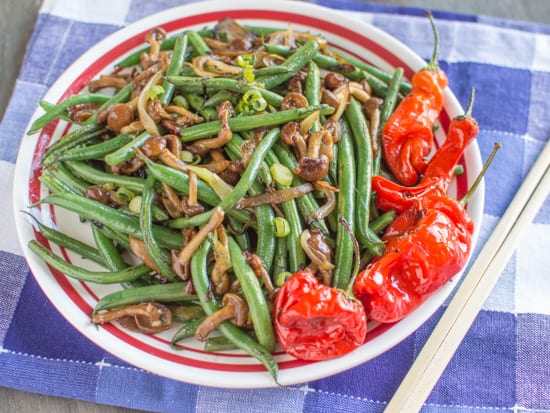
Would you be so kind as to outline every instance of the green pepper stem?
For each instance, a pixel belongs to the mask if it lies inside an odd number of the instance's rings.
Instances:
[[[466,110],[464,116],[467,117],[471,117],[472,115],[473,105],[475,97],[475,87],[472,87]]]
[[[463,198],[459,201],[461,205],[465,206],[479,185],[481,181],[485,175],[491,163],[497,152],[503,145],[499,142],[495,142],[493,149],[483,166],[482,169],[476,178],[474,182],[468,191]]]
[[[438,63],[439,53],[439,36],[437,28],[436,28],[433,16],[431,12],[427,10],[426,15],[430,22],[432,29],[434,37],[434,47],[431,59],[427,66],[428,69],[438,69],[439,67]]]

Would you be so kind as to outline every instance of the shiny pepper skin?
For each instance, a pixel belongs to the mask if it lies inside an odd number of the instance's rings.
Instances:
[[[314,275],[306,271],[299,271],[289,278],[277,293],[274,308],[274,323],[277,340],[285,352],[299,359],[312,361],[329,359],[341,356],[353,350],[363,344],[366,335],[367,325],[365,311],[361,303],[347,296],[343,291],[321,284]]]
[[[448,83],[445,73],[437,67],[429,67],[414,74],[411,83],[412,87],[411,91],[399,104],[384,126],[382,136],[382,145],[387,165],[398,181],[404,185],[412,185],[416,184],[420,176],[425,170],[427,166],[426,156],[430,153],[433,143],[433,126],[443,106],[443,91]]]
[[[470,116],[473,102],[473,92],[465,115],[456,116],[451,122],[446,140],[438,149],[429,162],[420,183],[415,186],[406,186],[400,185],[382,176],[376,176],[372,178],[372,190],[377,192],[376,203],[378,208],[385,211],[392,209],[400,213],[412,206],[416,198],[434,195],[442,195],[446,193],[454,173],[454,168],[460,159],[464,151],[477,135],[479,131],[479,127],[475,119]]]
[[[398,216],[394,222],[387,228],[383,238],[386,243],[386,249],[382,256],[375,258],[358,276],[354,285],[354,294],[364,305],[369,319],[386,323],[398,321],[415,309],[434,291],[444,284],[465,266],[471,247],[474,224],[462,205],[457,201],[446,196],[435,195],[417,199],[413,206]]]

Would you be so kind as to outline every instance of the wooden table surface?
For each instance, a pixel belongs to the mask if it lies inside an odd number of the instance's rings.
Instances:
[[[0,84],[0,119],[3,115],[6,107],[24,55],[26,45],[30,37],[39,8],[42,0],[0,0],[0,66],[3,70],[2,82]],[[482,14],[505,18],[550,24],[550,0],[530,0],[526,1],[510,0],[447,0],[443,1],[433,0],[369,0],[372,2],[408,6],[413,6],[429,9],[440,9],[471,14]],[[138,412],[135,410],[103,405],[24,392],[12,389],[0,387],[0,413],[48,413],[52,412],[61,413],[113,413]]]

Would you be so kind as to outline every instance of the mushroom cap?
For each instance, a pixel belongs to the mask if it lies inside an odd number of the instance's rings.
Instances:
[[[234,310],[234,317],[231,319],[236,326],[241,326],[245,325],[248,319],[248,314],[249,310],[248,305],[244,299],[240,296],[234,293],[227,293],[223,296],[222,303],[223,307],[233,306]]]

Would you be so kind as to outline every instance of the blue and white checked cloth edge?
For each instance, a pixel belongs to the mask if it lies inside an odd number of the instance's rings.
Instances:
[[[195,386],[161,378],[130,366],[106,353],[81,336],[58,314],[39,289],[30,273],[16,241],[11,197],[13,172],[18,148],[29,119],[46,90],[72,61],[98,41],[119,28],[159,10],[189,2],[173,0],[154,2],[139,0],[76,2],[68,0],[46,0],[43,5],[12,97],[0,128],[0,184],[6,195],[0,199],[0,211],[6,218],[0,222],[0,358],[0,385],[35,392],[154,411],[308,411],[382,411],[428,336],[442,310],[402,343],[374,360],[342,374],[288,389],[228,390]],[[488,174],[486,182],[486,204],[478,249],[482,246],[550,135],[550,26],[436,11],[441,35],[442,65],[459,100],[465,103],[471,86],[476,85],[477,95],[474,113],[482,128],[477,142],[485,159],[496,139],[505,144]],[[550,279],[547,274],[550,267],[550,204],[547,200],[501,277],[471,329],[424,407],[425,412],[447,412],[493,410],[550,412]],[[372,4],[351,0],[319,0],[310,2],[341,10],[353,17],[373,24],[395,36],[425,58],[430,56],[432,44],[421,10]]]

